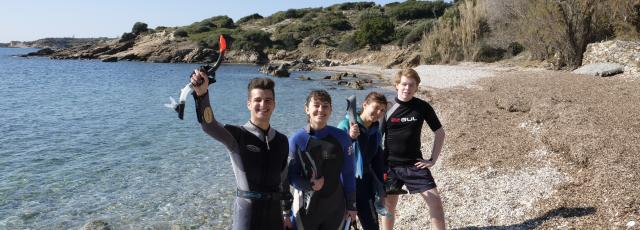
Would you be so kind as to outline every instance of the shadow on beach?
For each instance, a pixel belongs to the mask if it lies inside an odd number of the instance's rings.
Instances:
[[[570,208],[562,207],[550,211],[539,217],[533,219],[527,220],[521,223],[513,225],[501,226],[472,227],[457,228],[456,230],[500,230],[523,229],[532,229],[537,227],[543,224],[544,222],[552,219],[558,217],[566,218],[581,217],[594,214],[596,212],[596,208],[592,207],[582,208]]]

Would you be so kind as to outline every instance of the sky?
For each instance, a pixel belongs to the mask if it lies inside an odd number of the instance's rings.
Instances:
[[[111,0],[107,1],[89,0],[13,0],[3,2],[0,6],[0,43],[6,43],[10,41],[31,41],[48,37],[73,37],[77,38],[98,37],[120,37],[122,33],[130,31],[134,23],[140,21],[148,24],[149,28],[154,28],[158,26],[182,26],[214,16],[226,15],[236,20],[254,13],[258,13],[266,17],[276,12],[291,9],[314,7],[323,7],[350,1],[324,0],[230,0],[223,1],[217,0],[157,0],[153,1],[131,0]],[[369,0],[381,5],[402,0]]]

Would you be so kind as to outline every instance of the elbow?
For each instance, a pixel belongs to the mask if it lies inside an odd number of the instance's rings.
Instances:
[[[444,127],[442,127],[440,128],[435,131],[435,135],[437,136],[441,136],[443,139],[445,136],[445,132]]]

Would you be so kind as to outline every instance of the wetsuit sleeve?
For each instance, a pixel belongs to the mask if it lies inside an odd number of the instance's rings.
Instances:
[[[343,133],[342,141],[343,145],[343,151],[345,154],[341,174],[342,183],[345,195],[346,200],[347,210],[355,211],[356,209],[355,175],[354,168],[354,156],[351,139],[346,133]]]
[[[228,130],[224,128],[224,125],[220,123],[216,120],[214,115],[210,104],[208,92],[201,96],[197,96],[194,92],[193,95],[195,100],[196,106],[196,111],[198,119],[204,132],[223,144],[229,151],[234,152],[238,152],[238,142]]]
[[[435,131],[442,127],[442,126],[432,106],[425,102],[424,118],[423,118],[427,123],[432,131],[436,132]]]
[[[301,142],[299,135],[295,134],[289,139],[289,156],[288,177],[292,186],[297,189],[303,191],[311,191],[312,189],[311,184],[310,186],[310,181],[303,176],[303,168],[301,163],[301,159],[299,157],[298,152],[304,150],[300,150],[298,146],[300,146],[297,142]]]
[[[374,174],[378,179],[380,181],[384,181],[384,177],[383,175],[386,170],[384,163],[383,151],[381,146],[378,146],[375,154],[372,160],[371,166]]]
[[[289,188],[290,188],[289,184],[290,184],[288,177],[288,157],[283,164],[284,167],[281,169],[281,173],[280,175],[281,177],[280,192],[285,194],[286,198],[281,201],[281,205],[283,213],[284,212],[289,212],[291,209],[293,198]],[[288,146],[289,145],[285,145],[286,151],[287,155],[289,151]],[[286,137],[283,141],[287,141]]]

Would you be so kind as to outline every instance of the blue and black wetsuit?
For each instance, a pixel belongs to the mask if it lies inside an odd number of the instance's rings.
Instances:
[[[378,214],[374,205],[376,197],[376,192],[378,196],[384,196],[383,184],[383,175],[385,171],[384,162],[384,158],[381,147],[382,137],[379,128],[379,122],[372,123],[369,128],[366,128],[360,116],[356,115],[357,123],[360,129],[360,134],[357,139],[357,146],[354,153],[356,156],[360,155],[362,160],[356,160],[355,168],[362,168],[361,177],[356,177],[356,203],[358,214],[358,218],[364,230],[375,230],[379,229],[378,218]],[[339,123],[338,127],[348,133],[350,126],[350,122],[348,116]]]
[[[295,132],[289,139],[289,178],[293,186],[304,194],[296,215],[296,225],[299,230],[326,229],[336,230],[344,219],[347,210],[356,210],[355,199],[354,160],[351,148],[351,140],[345,132],[332,126],[327,126],[319,130],[312,130],[308,127]],[[314,191],[310,182],[312,171],[316,171],[317,177],[324,176],[324,186],[318,191]]]
[[[271,128],[263,130],[249,122],[242,126],[224,125],[215,120],[210,104],[208,94],[199,97],[195,96],[198,119],[205,132],[226,146],[229,152],[237,184],[237,194],[233,219],[233,229],[239,230],[260,229],[283,229],[282,215],[283,211],[289,212],[292,198],[289,188],[289,183],[287,179],[288,141],[286,136]]]

